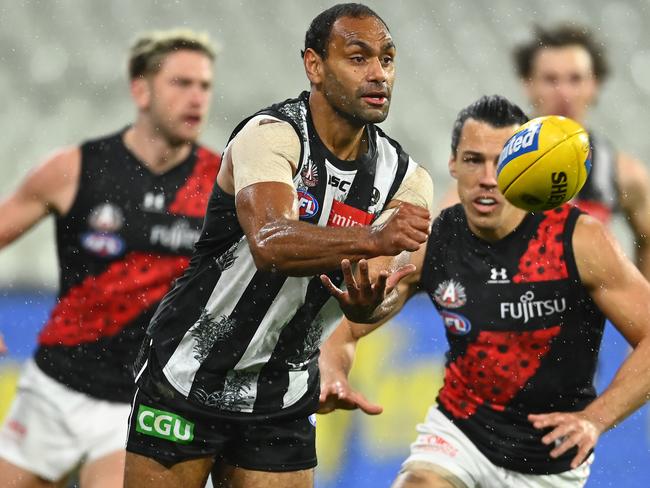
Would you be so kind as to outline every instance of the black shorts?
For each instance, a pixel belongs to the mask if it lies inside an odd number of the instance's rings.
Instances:
[[[271,419],[217,418],[197,412],[170,406],[160,397],[156,399],[139,389],[135,395],[130,418],[127,451],[152,458],[164,465],[169,466],[185,460],[209,456],[231,465],[251,470],[281,472],[304,470],[316,466],[315,433],[314,415],[297,419]]]

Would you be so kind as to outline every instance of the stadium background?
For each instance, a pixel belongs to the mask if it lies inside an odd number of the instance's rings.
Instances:
[[[263,1],[74,1],[0,0],[0,91],[4,96],[0,146],[0,195],[6,195],[34,165],[55,148],[112,131],[130,122],[135,114],[126,85],[125,53],[138,31],[183,26],[208,32],[222,47],[216,67],[215,95],[211,116],[202,140],[214,148],[222,148],[232,127],[246,114],[308,88],[299,55],[308,23],[318,12],[336,2]],[[546,25],[559,21],[576,21],[590,26],[606,46],[613,72],[590,119],[590,127],[608,135],[619,147],[649,161],[648,110],[650,103],[650,35],[644,27],[650,23],[650,5],[644,0],[547,0],[543,2],[504,0],[497,2],[368,0],[388,23],[398,47],[398,75],[389,119],[381,126],[431,171],[439,191],[450,181],[446,172],[451,124],[458,110],[484,93],[500,93],[528,108],[511,65],[511,45],[526,38],[533,23]],[[371,418],[355,413],[318,417],[319,488],[388,486],[408,450],[415,423],[421,420],[441,381],[444,347],[443,328],[425,297],[419,296],[389,325],[361,345],[352,381],[372,399],[384,405],[383,416]],[[19,366],[32,352],[36,334],[54,300],[57,278],[52,219],[0,253],[0,328],[10,349],[10,355],[0,360],[0,419],[10,402]],[[647,406],[601,439],[590,487],[642,487],[650,477],[650,418]],[[628,350],[622,338],[608,325],[598,377],[599,386],[605,385]],[[619,220],[613,226],[629,252],[631,247],[623,225]]]

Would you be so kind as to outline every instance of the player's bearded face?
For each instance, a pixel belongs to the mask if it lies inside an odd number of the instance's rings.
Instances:
[[[541,49],[533,58],[531,78],[525,84],[528,96],[538,115],[562,115],[583,122],[586,115],[586,111],[593,102],[596,96],[598,85],[594,75],[591,57],[586,49],[578,45],[562,47]]]
[[[488,239],[499,239],[511,232],[520,221],[525,212],[511,205],[503,196],[497,186],[496,172],[497,162],[504,144],[515,130],[517,126],[496,128],[485,122],[478,121],[470,118],[466,120],[462,130],[456,155],[449,160],[450,173],[457,181],[459,198],[464,208],[470,229],[480,237]]]
[[[212,63],[206,56],[200,53],[191,51],[180,51],[167,56],[163,62],[160,71],[149,80],[151,96],[148,111],[152,126],[173,146],[195,141],[200,134],[201,129],[207,115],[211,99]]]
[[[395,74],[394,60],[396,53],[392,38],[383,23],[374,17],[356,18],[343,17],[337,20],[332,29],[326,57],[323,61],[323,79],[320,88],[331,107],[342,116],[361,124],[382,122],[388,115]]]

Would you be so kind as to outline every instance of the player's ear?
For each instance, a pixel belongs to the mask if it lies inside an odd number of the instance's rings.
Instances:
[[[306,74],[311,84],[316,85],[320,84],[323,79],[323,58],[311,48],[307,48],[304,52],[303,59]]]
[[[147,109],[149,105],[151,96],[151,91],[150,87],[149,82],[145,77],[141,76],[131,80],[130,87],[131,95],[136,105],[140,109]]]
[[[448,163],[448,167],[450,175],[455,179],[457,179],[456,158],[453,154],[451,154]]]

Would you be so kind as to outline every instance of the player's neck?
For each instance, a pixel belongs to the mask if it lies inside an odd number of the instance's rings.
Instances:
[[[125,145],[149,171],[159,174],[166,172],[183,162],[188,156],[191,149],[191,144],[187,143],[178,145],[172,145],[157,131],[147,126],[146,122],[138,120],[123,134],[123,141]]]
[[[341,160],[347,161],[351,161],[356,159],[367,150],[367,145],[365,125],[354,123],[337,112],[328,104],[318,92],[312,91],[309,101],[312,120],[315,128],[321,140],[328,150]]]

